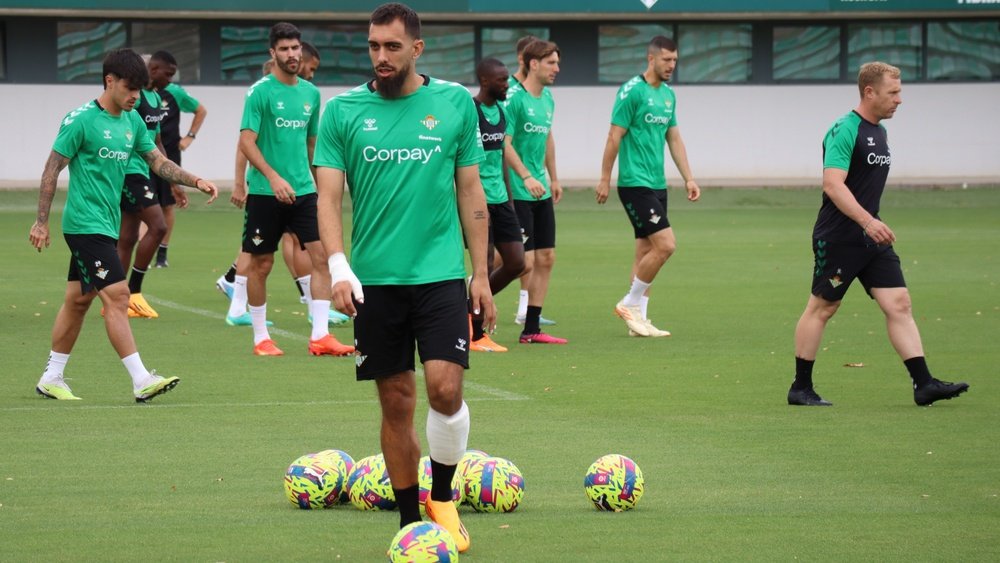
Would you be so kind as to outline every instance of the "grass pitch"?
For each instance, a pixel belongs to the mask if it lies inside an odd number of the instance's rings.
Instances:
[[[558,258],[544,315],[559,322],[550,332],[570,339],[569,346],[517,345],[516,286],[499,295],[500,325],[495,339],[513,349],[508,354],[474,354],[465,389],[473,417],[470,446],[514,460],[526,478],[525,500],[515,513],[498,516],[461,510],[474,543],[464,559],[480,561],[731,560],[997,560],[1000,556],[1000,426],[997,339],[1000,329],[1000,190],[887,192],[882,215],[895,232],[932,373],[942,379],[969,381],[970,393],[927,409],[914,406],[908,376],[887,340],[881,313],[858,286],[853,288],[827,331],[815,373],[817,388],[834,408],[792,408],[784,402],[793,371],[793,328],[808,296],[812,260],[809,237],[820,199],[818,190],[707,190],[696,205],[672,194],[670,216],[678,237],[679,249],[655,282],[649,317],[675,334],[669,339],[631,339],[611,309],[625,291],[632,252],[631,231],[617,201],[599,208],[589,192],[571,192],[558,207]],[[371,383],[355,383],[351,359],[308,357],[305,311],[284,268],[277,264],[269,284],[269,308],[284,358],[254,358],[250,329],[225,326],[226,301],[213,285],[237,249],[242,215],[222,202],[179,212],[168,268],[147,274],[144,292],[162,318],[131,321],[146,366],[183,379],[179,388],[146,406],[133,404],[128,376],[108,343],[95,306],[65,372],[74,392],[86,400],[69,404],[39,399],[32,390],[46,360],[52,323],[64,291],[68,254],[53,216],[53,245],[39,256],[26,241],[37,201],[35,192],[0,192],[0,347],[4,368],[0,384],[0,560],[176,560],[180,561],[381,560],[397,527],[398,513],[363,513],[347,505],[322,511],[298,511],[282,495],[284,466],[304,453],[339,447],[357,458],[378,452],[378,408]],[[636,511],[621,514],[597,513],[582,492],[583,471],[601,454],[630,455],[645,473],[646,492]],[[417,421],[421,436],[426,403],[422,399]],[[340,340],[351,340],[351,328],[336,328]]]

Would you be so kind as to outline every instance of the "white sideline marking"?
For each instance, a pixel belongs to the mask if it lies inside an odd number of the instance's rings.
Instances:
[[[77,402],[73,402],[69,405],[7,407],[0,407],[0,412],[51,411],[66,409],[95,410],[135,409],[150,408],[164,409],[225,408],[295,407],[328,406],[362,404],[377,404],[377,399],[354,400],[305,401],[299,402],[286,401],[272,402],[238,403],[210,403],[206,404],[192,403],[166,403],[160,402],[144,404],[102,405],[81,405]],[[465,401],[472,402],[504,401],[524,399],[509,399],[502,396],[496,397],[467,397]],[[46,403],[51,401],[45,398]]]

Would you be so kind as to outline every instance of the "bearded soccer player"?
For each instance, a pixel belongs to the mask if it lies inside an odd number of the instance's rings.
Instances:
[[[376,79],[329,100],[323,115],[315,158],[320,196],[320,228],[329,259],[336,308],[355,317],[357,379],[375,381],[381,408],[381,447],[399,508],[401,527],[420,520],[418,474],[420,445],[413,421],[417,399],[414,352],[420,353],[429,405],[426,430],[432,469],[432,488],[425,506],[428,516],[451,533],[461,553],[469,549],[469,537],[452,502],[451,481],[468,442],[470,414],[462,395],[463,370],[468,367],[468,298],[474,313],[482,311],[488,330],[495,326],[495,312],[489,287],[486,255],[488,212],[477,166],[484,159],[474,101],[465,87],[416,73],[415,62],[424,50],[419,16],[405,5],[393,3],[380,6],[371,15],[368,45]],[[341,212],[344,187],[349,178],[353,210],[350,265],[345,255]],[[463,229],[474,269],[466,298]]]
[[[694,202],[700,199],[700,188],[692,176],[685,147],[676,118],[676,95],[667,83],[677,65],[677,47],[674,41],[663,36],[655,36],[647,46],[647,68],[645,72],[629,80],[619,88],[612,113],[612,122],[603,156],[601,178],[596,188],[596,200],[600,205],[606,202],[610,188],[610,177],[615,159],[619,157],[618,195],[633,228],[636,243],[630,289],[615,307],[615,313],[624,320],[631,336],[654,337],[670,336],[670,332],[655,327],[647,315],[650,287],[659,271],[676,249],[676,239],[667,215],[667,188],[664,172],[664,144],[668,146],[672,158],[683,179],[688,200]]]
[[[94,297],[100,297],[105,309],[104,323],[110,341],[131,377],[135,402],[145,402],[179,384],[178,377],[161,377],[148,372],[139,356],[128,321],[129,291],[116,246],[120,225],[120,206],[129,158],[142,158],[152,171],[171,182],[194,187],[209,195],[210,204],[218,194],[214,184],[196,177],[165,158],[155,147],[139,114],[132,110],[149,80],[147,69],[140,56],[127,48],[109,52],[103,63],[103,92],[99,97],[68,113],[63,120],[42,176],[37,217],[29,233],[29,241],[39,252],[50,244],[49,215],[60,171],[68,165],[70,176],[67,200],[63,214],[62,230],[71,254],[64,300],[54,323],[51,349],[46,367],[36,387],[37,394],[57,400],[78,400],[64,380],[64,370]]]
[[[835,314],[852,282],[857,279],[885,315],[889,340],[902,360],[912,380],[914,402],[920,406],[930,405],[939,400],[954,398],[969,389],[968,384],[944,382],[933,377],[928,369],[919,332],[912,314],[911,298],[905,283],[899,259],[892,246],[896,239],[895,234],[879,216],[880,204],[891,161],[886,130],[881,121],[892,118],[901,102],[901,74],[898,68],[882,62],[871,62],[861,66],[858,77],[860,100],[856,108],[836,121],[826,134],[823,143],[823,199],[813,232],[814,265],[811,295],[795,329],[795,377],[787,396],[789,405],[831,406],[814,391],[812,370],[826,324]]]
[[[486,58],[477,65],[476,72],[480,89],[474,99],[478,113],[480,133],[486,158],[479,168],[480,178],[484,188],[489,215],[488,263],[491,293],[495,296],[524,271],[524,250],[519,223],[511,199],[511,195],[503,164],[506,118],[500,103],[506,100],[508,88],[508,71],[502,62],[494,58]],[[506,352],[507,348],[495,342],[483,329],[483,318],[473,315],[471,351],[492,352]],[[493,263],[494,247],[500,255],[501,262],[495,269]]]
[[[524,328],[519,339],[520,343],[566,344],[568,340],[543,333],[540,328],[541,310],[548,292],[552,269],[555,261],[556,228],[554,206],[562,197],[561,185],[550,169],[547,176],[546,167],[551,164],[554,168],[554,151],[549,152],[552,136],[552,122],[555,103],[548,86],[553,84],[559,71],[560,53],[555,43],[539,40],[531,43],[525,48],[523,56],[528,73],[522,88],[510,94],[504,107],[507,121],[504,158],[511,171],[509,179],[524,243],[526,273],[521,276],[522,291],[528,291]]]
[[[272,268],[279,241],[286,230],[294,232],[308,253],[313,266],[311,292],[312,332],[307,350],[313,355],[345,356],[354,352],[354,348],[340,343],[329,331],[330,281],[317,224],[317,197],[311,164],[319,118],[319,92],[315,85],[296,76],[301,57],[300,32],[293,24],[281,22],[272,27],[269,36],[271,57],[276,61],[272,72],[250,87],[246,96],[240,135],[240,149],[252,166],[247,179],[249,193],[246,204],[243,250],[251,255],[247,278],[247,294],[254,336],[254,355],[279,356],[284,353],[271,338],[266,323],[266,280]]]

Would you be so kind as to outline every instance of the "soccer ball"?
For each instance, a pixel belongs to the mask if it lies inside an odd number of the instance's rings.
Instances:
[[[368,456],[356,461],[346,480],[343,493],[347,495],[347,502],[350,502],[350,490],[356,480],[369,471],[368,466],[378,457],[373,455],[372,456]]]
[[[389,476],[386,470],[383,454],[379,454],[365,465],[360,463],[355,467],[350,479],[350,501],[356,507],[362,510],[392,510],[396,508],[396,503]]]
[[[343,450],[331,449],[316,453],[315,456],[327,471],[335,473],[340,476],[340,482],[338,486],[339,495],[338,502],[347,504],[349,501],[349,495],[347,486],[347,482],[355,464],[353,458]]]
[[[287,468],[284,479],[284,486],[287,497],[291,503],[303,509],[319,509],[328,507],[338,502],[342,480],[342,476],[335,472],[328,471],[312,453],[298,458]]]
[[[488,457],[476,461],[470,466],[465,484],[465,500],[478,512],[513,512],[524,497],[524,481],[520,470],[510,461],[503,458],[493,457]]]
[[[599,510],[619,512],[629,510],[635,507],[644,492],[644,480],[640,468],[628,457],[616,454],[610,454],[597,459],[588,469],[584,479],[584,485],[587,496]]]
[[[433,562],[453,562],[458,560],[458,553],[456,545],[450,533],[442,527],[434,522],[421,521],[412,523],[402,528],[393,539],[389,551],[389,561],[394,562],[410,562],[414,563]]]
[[[490,457],[487,453],[480,450],[470,449],[465,452],[457,466],[456,473],[456,477],[459,481],[458,485],[461,492],[461,496],[460,501],[466,503],[469,501],[464,497],[470,471],[477,461]]]
[[[432,468],[431,461],[429,456],[423,456],[420,460],[418,468],[419,498],[419,507],[422,515],[425,513],[425,505],[430,496],[432,484]],[[457,470],[452,480],[452,500],[459,504],[463,496],[462,489],[462,481]]]

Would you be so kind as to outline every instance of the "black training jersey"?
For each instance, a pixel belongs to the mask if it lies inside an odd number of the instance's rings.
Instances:
[[[860,205],[874,217],[878,217],[881,196],[884,190],[891,162],[886,130],[882,125],[869,122],[853,110],[836,121],[826,134],[823,143],[823,156],[824,168],[837,168],[847,171],[846,184]],[[871,244],[872,242],[857,223],[842,213],[824,192],[821,206],[813,233],[814,239],[853,244]]]

